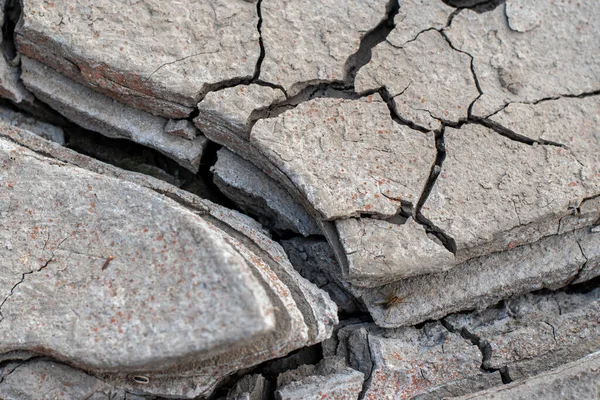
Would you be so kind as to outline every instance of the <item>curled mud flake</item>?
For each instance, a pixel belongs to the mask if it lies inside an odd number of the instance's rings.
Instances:
[[[145,385],[149,383],[150,381],[150,379],[146,376],[139,375],[137,376],[132,377],[132,378],[133,381],[139,384],[143,384]]]

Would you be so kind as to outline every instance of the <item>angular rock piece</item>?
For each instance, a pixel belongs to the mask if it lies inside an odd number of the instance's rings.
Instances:
[[[576,361],[561,366],[557,368],[529,379],[490,389],[470,395],[454,398],[454,400],[467,400],[471,399],[482,400],[503,400],[526,399],[534,400],[567,399],[591,399],[600,397],[600,351]]]
[[[362,338],[347,334],[348,348],[339,347],[338,350],[349,355],[355,352],[361,352],[360,347],[366,347],[369,359],[361,361],[372,363],[372,370],[365,385],[364,398],[368,400],[411,398],[437,399],[469,393],[488,387],[501,384],[499,372],[487,373],[480,370],[481,354],[477,347],[457,334],[449,332],[438,322],[425,324],[424,328],[418,329],[412,327],[392,330],[381,329],[373,325],[358,325],[343,328],[347,331],[362,330],[365,334]]]
[[[199,136],[193,141],[167,134],[163,131],[167,120],[136,109],[128,107],[71,80],[34,60],[23,57],[22,61],[23,71],[22,78],[28,88],[39,98],[66,117],[83,127],[113,138],[124,138],[155,149],[173,159],[179,164],[194,173],[198,171],[201,157],[207,142],[203,136]]]
[[[240,379],[232,389],[227,393],[227,400],[264,400],[269,394],[268,390],[269,382],[261,375],[254,374],[256,375],[247,375]]]
[[[378,286],[412,276],[444,271],[452,268],[455,264],[454,255],[440,244],[428,237],[423,227],[410,218],[403,224],[395,223],[369,218],[351,218],[334,221],[348,262],[348,269],[343,277],[356,286]]]
[[[386,327],[406,326],[416,324],[427,320],[440,318],[454,312],[472,309],[482,309],[494,304],[503,299],[545,288],[556,289],[564,286],[577,278],[580,271],[585,271],[586,259],[582,253],[580,243],[585,243],[587,248],[593,249],[600,248],[600,233],[591,232],[588,227],[571,233],[544,238],[537,242],[506,251],[475,258],[456,266],[449,271],[405,279],[396,283],[383,286],[378,291],[354,288],[353,293],[364,301],[377,324]],[[393,295],[405,298],[405,303],[399,304],[386,310],[381,303]],[[598,268],[591,268],[586,278],[590,279],[600,272]],[[591,258],[590,265],[597,265],[599,257]]]
[[[0,369],[0,398],[7,400],[61,400],[80,399],[99,400],[104,399],[125,400],[142,399],[142,397],[128,394],[122,389],[112,387],[101,380],[77,369],[53,362],[33,360],[28,362],[16,362],[10,363]]]
[[[528,295],[512,300],[507,300],[505,309],[490,309],[477,313],[452,315],[445,320],[454,329],[463,329],[481,341],[481,345],[488,347],[489,353],[482,364],[484,368],[498,369],[503,368],[514,381],[530,377],[600,350],[600,288],[584,294],[568,294],[563,292],[547,295]]]
[[[404,204],[416,204],[427,179],[436,154],[433,134],[426,134],[395,123],[390,117],[388,108],[378,94],[354,100],[321,98],[303,103],[275,118],[257,121],[252,131],[250,141],[257,148],[301,190],[315,210],[326,219],[346,218],[364,213],[385,216],[395,216]]]
[[[347,61],[359,48],[361,37],[386,18],[386,7],[388,2],[383,0],[370,0],[358,2],[347,0],[278,0],[261,3],[262,19],[262,37],[265,49],[265,57],[261,66],[260,79],[283,86],[289,96],[293,96],[309,85],[333,81],[344,82],[348,69]]]
[[[360,92],[386,87],[392,97],[396,110],[400,117],[428,129],[440,129],[440,120],[457,122],[461,119],[466,119],[469,106],[479,95],[471,70],[471,58],[466,54],[454,50],[437,30],[430,30],[421,33],[413,40],[397,48],[385,40],[373,49],[371,61],[358,72],[356,79],[356,90]],[[401,29],[403,24],[399,23],[395,29]]]
[[[276,231],[290,231],[297,232],[305,236],[321,234],[320,230],[316,223],[299,204],[297,204],[288,192],[253,164],[224,148],[218,151],[218,160],[212,168],[215,183],[223,193],[245,212],[257,217],[260,222]]]
[[[69,360],[112,385],[135,393],[185,397],[208,395],[222,378],[234,371],[252,366],[326,339],[337,321],[335,307],[325,294],[299,276],[293,269],[281,248],[266,237],[255,221],[149,177],[121,170],[73,152],[21,130],[2,125],[0,135],[55,158],[39,155],[2,139],[4,165],[0,206],[3,224],[16,232],[7,232],[1,239],[7,266],[0,282],[6,300],[2,306],[2,353],[20,349],[29,350]],[[23,224],[11,223],[17,215]],[[102,305],[102,310],[93,309],[93,305]],[[15,208],[28,210],[16,214]],[[24,179],[34,174],[35,180]]]
[[[459,129],[446,128],[445,139],[447,155],[440,174],[427,200],[422,207],[422,215],[453,240],[458,260],[505,250],[557,233],[560,219],[571,213],[570,209],[578,207],[585,198],[598,194],[599,187],[582,180],[582,166],[569,150],[555,146],[529,145],[506,138],[491,130],[478,125],[468,124]]]
[[[158,0],[138,1],[103,0],[92,5],[72,4],[68,1],[45,2],[41,0],[25,0],[23,4],[23,24],[17,30],[18,50],[27,56],[39,60],[73,79],[121,102],[157,115],[175,119],[187,117],[203,95],[222,82],[252,78],[260,54],[257,7],[254,1],[220,1],[205,0],[198,2],[180,4],[176,7]]]
[[[473,56],[475,73],[483,94],[473,107],[473,114],[482,117],[492,114],[510,102],[530,102],[562,95],[576,95],[600,90],[600,44],[597,39],[597,33],[600,29],[600,19],[593,17],[600,14],[600,2],[561,2],[506,0],[506,7],[499,7],[488,13],[480,14],[471,10],[462,10],[453,20],[446,32],[455,47]]]
[[[10,124],[32,132],[44,138],[44,139],[53,141],[61,145],[65,145],[65,137],[63,129],[45,122],[40,121],[32,117],[27,116],[21,113],[5,108],[0,108],[0,119]]]
[[[404,47],[409,42],[413,41],[423,32],[428,29],[442,30],[445,27],[451,14],[456,10],[438,0],[405,0],[400,3],[400,7],[398,13],[394,18],[395,27],[385,40],[395,47]]]
[[[207,94],[198,105],[199,115],[194,121],[201,131],[208,136],[214,135],[233,134],[248,140],[254,119],[254,113],[260,109],[264,109],[277,102],[285,100],[285,96],[281,90],[255,84],[250,84],[227,88]]]
[[[311,399],[318,400],[322,399],[341,400],[357,400],[361,394],[364,375],[360,372],[346,366],[342,358],[330,358],[324,359],[317,365],[305,365],[295,370],[289,371],[283,374],[278,377],[278,388],[274,395],[277,400],[306,400]]]

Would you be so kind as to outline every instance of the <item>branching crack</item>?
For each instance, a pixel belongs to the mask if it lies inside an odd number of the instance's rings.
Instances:
[[[27,275],[29,275],[40,272],[46,268],[54,260],[55,256],[55,250],[58,250],[65,241],[76,234],[76,231],[61,240],[57,245],[55,249],[50,250],[51,254],[50,258],[42,265],[37,269],[36,269],[23,273],[19,282],[18,282],[11,288],[10,292],[4,300],[0,304],[0,323],[4,320],[4,316],[2,312],[3,307],[10,297],[12,297],[17,287],[22,284],[25,280]],[[44,250],[46,249],[50,239],[50,235],[48,232],[48,237],[44,245]]]

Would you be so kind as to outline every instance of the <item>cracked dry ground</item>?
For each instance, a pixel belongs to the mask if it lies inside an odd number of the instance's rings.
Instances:
[[[600,399],[600,2],[587,0],[205,0],[164,2],[159,0],[0,0],[2,32],[0,75],[0,399],[156,399],[189,398],[233,400],[308,399]]]

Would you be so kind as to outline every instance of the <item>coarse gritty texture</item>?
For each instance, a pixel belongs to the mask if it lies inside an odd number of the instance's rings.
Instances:
[[[426,134],[395,123],[390,117],[386,105],[377,94],[356,100],[350,100],[322,98],[309,101],[272,119],[261,120],[256,123],[252,131],[250,141],[286,174],[303,193],[313,207],[326,219],[345,218],[365,213],[392,216],[399,212],[402,204],[416,204],[435,158],[435,143],[433,134]]]
[[[559,292],[547,294],[529,294],[519,298],[507,300],[504,307],[488,309],[478,313],[449,315],[445,320],[454,330],[465,330],[482,342],[480,346],[489,348],[483,360],[483,367],[489,369],[505,369],[513,381],[530,377],[586,355],[600,350],[600,288],[587,293],[571,293]]]
[[[586,263],[586,259],[582,253],[579,243],[585,243],[592,248],[600,246],[600,233],[590,232],[589,227],[566,234],[549,237],[521,247],[472,259],[445,272],[418,276],[402,280],[396,283],[382,286],[379,290],[354,288],[355,294],[361,297],[378,325],[389,327],[413,325],[427,320],[440,318],[453,312],[472,309],[482,309],[496,303],[502,299],[545,288],[555,289],[563,286],[575,279]],[[400,304],[386,310],[380,303],[394,294],[405,299],[406,304]],[[596,270],[590,272],[588,279],[595,276]]]
[[[227,244],[232,246],[252,270],[253,277],[260,283],[252,289],[255,293],[266,292],[273,307],[276,329],[242,347],[230,347],[231,351],[203,360],[196,359],[169,369],[149,371],[142,369],[135,372],[102,374],[102,378],[111,385],[123,387],[132,392],[166,396],[192,397],[209,394],[223,378],[237,370],[258,364],[272,358],[281,357],[293,350],[319,342],[330,336],[332,327],[337,323],[336,308],[326,295],[301,277],[294,271],[282,249],[265,235],[262,227],[250,218],[195,196],[156,179],[140,174],[125,171],[74,152],[56,144],[45,141],[26,131],[6,126],[0,130],[0,136],[22,144],[35,151],[103,175],[117,178],[119,182],[135,186],[140,185],[172,199],[194,215],[203,218],[211,231]],[[131,378],[137,374],[148,377],[149,383],[142,386]],[[116,257],[105,270],[110,269]]]
[[[80,370],[50,361],[34,360],[30,361],[9,363],[0,369],[0,396],[5,400],[71,400],[80,399],[99,400],[103,399],[118,400],[139,400],[143,398],[130,394],[126,394],[124,390],[108,385],[98,378],[91,376]]]
[[[474,60],[474,69],[483,94],[473,107],[473,114],[482,117],[492,114],[508,103],[518,101],[532,102],[545,98],[563,95],[573,95],[600,90],[600,43],[597,39],[597,33],[600,29],[600,19],[593,17],[600,13],[600,3],[595,1],[578,1],[566,2],[506,0],[506,5],[487,13],[479,13],[466,9],[456,15],[446,33],[455,47],[471,55]]]
[[[265,0],[261,2],[262,18],[262,36],[265,49],[265,56],[261,68],[260,79],[282,86],[290,97],[295,95],[308,85],[334,81],[342,82],[346,79],[348,58],[358,51],[361,37],[370,30],[376,27],[378,23],[386,18],[387,0],[367,0],[359,2],[347,0]]]
[[[600,352],[589,355],[579,360],[568,363],[557,368],[526,380],[515,382],[470,395],[454,398],[454,400],[551,400],[574,399],[592,399],[600,397]]]
[[[254,114],[257,110],[264,109],[272,104],[285,100],[285,95],[281,90],[255,84],[237,86],[208,93],[198,105],[199,115],[194,120],[198,127],[209,135],[214,131],[226,131],[244,138],[248,139],[253,122]]]
[[[468,55],[454,50],[437,30],[428,30],[420,34],[413,40],[399,48],[385,41],[374,47],[371,61],[358,72],[356,79],[356,90],[360,92],[385,87],[392,97],[396,111],[403,118],[428,129],[440,129],[440,120],[455,121],[466,118],[469,105],[479,96],[470,67],[471,60]],[[395,29],[401,29],[403,24],[398,24]]]
[[[294,231],[306,236],[314,234],[320,234],[320,229],[312,218],[306,213],[305,209],[295,202],[289,193],[252,163],[238,156],[225,148],[218,151],[218,160],[212,168],[213,180],[222,193],[232,200],[241,210],[254,216],[265,225],[276,231]]]
[[[454,241],[458,261],[476,256],[509,249],[557,233],[560,219],[570,213],[569,209],[578,207],[583,199],[598,192],[598,188],[581,179],[582,166],[570,150],[555,146],[530,145],[506,138],[487,128],[471,123],[459,129],[446,128],[445,139],[447,155],[440,174],[422,210],[424,216]]]
[[[197,172],[202,154],[207,143],[206,138],[199,136],[192,141],[181,137],[169,135],[163,131],[167,122],[164,118],[158,117],[134,108],[128,107],[71,80],[34,60],[22,57],[23,71],[22,78],[28,88],[37,96],[63,115],[81,126],[109,137],[128,139],[140,144],[153,148],[173,159],[185,168],[193,172]]]
[[[340,240],[348,260],[348,269],[344,278],[354,285],[359,286],[378,286],[412,276],[444,271],[454,267],[454,255],[440,244],[428,237],[424,227],[410,218],[403,224],[395,223],[369,218],[350,218],[335,221]]]
[[[3,339],[0,351],[37,350],[88,368],[102,371],[159,370],[192,358],[207,358],[250,342],[274,328],[272,305],[241,256],[202,220],[172,201],[141,187],[46,159],[2,139],[0,150],[2,161],[2,259],[6,261],[2,276],[2,303],[0,329]]]
[[[375,325],[367,325],[366,336],[361,339],[368,348],[370,360],[363,360],[372,363],[372,371],[365,385],[364,400],[397,399],[408,399],[418,395],[437,399],[450,395],[458,395],[472,392],[484,387],[500,384],[500,378],[497,373],[493,374],[486,373],[480,370],[481,354],[478,347],[463,339],[459,334],[449,332],[438,322],[425,324],[420,330],[412,327],[389,330],[378,329]],[[353,347],[361,344],[349,342],[349,351],[354,351]]]
[[[447,5],[442,0],[402,0],[398,13],[394,19],[395,26],[386,39],[392,46],[399,48],[404,47],[407,43],[416,39],[420,34],[426,30],[431,29],[441,30],[445,27],[450,16],[455,9]]]
[[[155,114],[173,118],[185,118],[198,101],[212,86],[221,82],[252,77],[260,54],[257,5],[255,1],[226,0],[167,3],[157,0],[139,1],[102,0],[91,4],[86,1],[59,1],[25,0],[23,4],[23,24],[18,30],[17,46],[23,54],[48,64],[73,79],[122,102]]]

